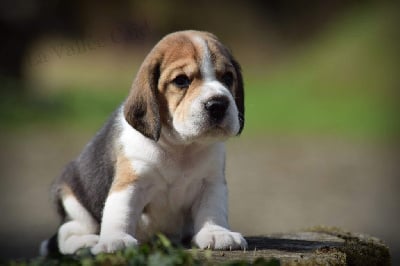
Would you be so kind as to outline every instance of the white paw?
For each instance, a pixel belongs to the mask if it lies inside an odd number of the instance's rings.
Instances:
[[[124,249],[128,247],[137,246],[138,243],[137,240],[130,235],[128,234],[121,234],[117,235],[113,235],[112,237],[101,237],[99,242],[91,249],[92,254],[107,253],[113,253],[119,250],[120,250]]]
[[[90,248],[94,246],[98,243],[99,239],[99,235],[91,234],[87,234],[89,235],[73,235],[67,238],[63,243],[59,243],[59,248],[61,253],[64,254],[73,254],[77,251],[82,248]]]
[[[208,248],[220,250],[239,249],[245,249],[247,246],[247,242],[240,233],[230,231],[222,227],[214,225],[209,225],[204,227],[194,236],[193,241],[199,248],[204,249]]]

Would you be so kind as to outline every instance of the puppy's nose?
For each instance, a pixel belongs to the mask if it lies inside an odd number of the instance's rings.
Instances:
[[[210,99],[204,104],[205,108],[208,112],[211,118],[218,122],[224,117],[227,109],[229,105],[229,100],[224,96],[217,96],[219,97],[214,97]]]

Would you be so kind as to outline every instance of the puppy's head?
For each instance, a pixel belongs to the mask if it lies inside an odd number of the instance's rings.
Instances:
[[[153,49],[146,58],[139,70],[129,95],[124,104],[124,112],[127,122],[133,127],[147,137],[157,141],[162,134],[169,138],[182,143],[188,143],[204,139],[224,138],[240,134],[244,124],[244,101],[243,82],[240,67],[226,47],[221,44],[215,36],[207,32],[189,31],[183,31],[170,34],[163,38]]]

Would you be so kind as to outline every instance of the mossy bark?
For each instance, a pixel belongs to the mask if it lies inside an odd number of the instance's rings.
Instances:
[[[389,251],[388,247],[376,238],[360,234],[349,233],[336,228],[316,227],[305,231],[292,233],[274,234],[262,236],[252,236],[246,237],[249,246],[247,250],[223,251],[193,251],[199,256],[204,256],[216,262],[224,262],[238,260],[252,262],[261,257],[268,261],[269,260],[279,261],[280,265],[360,265],[364,266],[373,265],[391,265]]]

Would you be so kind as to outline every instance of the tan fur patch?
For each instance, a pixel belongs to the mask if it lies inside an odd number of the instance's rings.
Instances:
[[[159,83],[159,97],[158,95],[160,113],[163,124],[168,126],[172,116],[183,99],[186,100],[187,92],[193,90],[197,80],[200,78],[200,69],[199,67],[201,58],[198,54],[198,49],[192,41],[189,34],[170,35],[158,44],[157,49],[163,50],[163,61],[161,65],[161,73]],[[173,81],[177,76],[182,74],[187,75],[192,82],[189,88],[185,90],[177,88],[173,83]]]
[[[125,155],[121,154],[117,155],[117,159],[115,171],[115,175],[110,191],[111,192],[119,191],[123,190],[137,179],[137,175],[135,173],[133,168],[132,167],[131,162]]]
[[[64,184],[61,185],[60,193],[61,197],[61,198],[65,198],[69,196],[74,196],[74,194],[70,186],[64,183]]]
[[[176,119],[183,121],[187,120],[186,113],[189,109],[190,111],[190,106],[193,102],[199,95],[201,91],[202,90],[196,89],[200,87],[203,82],[202,80],[193,80],[191,88],[188,89],[184,99],[182,101],[180,105],[176,110]]]

